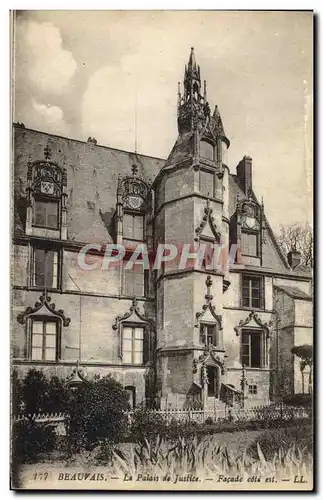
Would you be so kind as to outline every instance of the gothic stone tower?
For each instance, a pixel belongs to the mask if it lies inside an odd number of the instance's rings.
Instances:
[[[226,164],[226,153],[230,143],[225,134],[219,110],[216,105],[212,115],[207,98],[206,81],[202,92],[200,69],[195,60],[194,51],[192,47],[188,64],[185,68],[183,96],[179,84],[178,95],[178,138],[165,164],[154,181],[155,201],[155,245],[162,243],[173,243],[179,248],[190,244],[191,253],[204,245],[208,248],[215,243],[228,250],[229,240],[228,196],[228,168]],[[198,259],[190,259],[184,267],[179,265],[179,260],[165,263],[157,272],[157,392],[162,407],[168,404],[179,407],[198,405],[206,406],[211,384],[212,401],[218,397],[225,374],[226,351],[223,345],[222,296],[228,283],[225,269],[212,269],[205,258],[200,266]]]

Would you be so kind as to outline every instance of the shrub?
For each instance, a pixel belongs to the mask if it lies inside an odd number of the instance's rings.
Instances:
[[[47,398],[47,390],[48,382],[43,372],[34,369],[30,369],[23,381],[22,388],[22,392],[23,398],[25,405],[25,409],[26,413],[30,414],[42,412],[44,408],[44,402]]]
[[[52,376],[48,382],[47,393],[47,397],[44,401],[44,412],[50,412],[48,413],[57,412],[63,412],[68,411],[70,402],[71,394],[71,390],[67,388],[65,382],[57,376]]]
[[[167,428],[166,421],[163,416],[155,412],[148,409],[141,408],[134,411],[133,418],[131,427],[132,439],[141,441],[145,438],[151,438],[155,436],[165,434]],[[176,425],[177,423],[173,424]]]
[[[37,460],[39,453],[52,451],[54,448],[56,436],[52,427],[47,425],[36,423],[32,421],[21,421],[13,424],[12,435],[12,455],[13,461],[20,463],[23,462],[32,462]]]
[[[91,448],[103,440],[114,442],[120,441],[124,437],[127,427],[127,417],[125,413],[129,408],[128,394],[121,385],[111,377],[108,376],[101,379],[86,382],[75,393],[70,405],[70,418],[68,428],[68,433],[71,440],[71,444],[77,448],[83,446]]]
[[[285,396],[283,399],[283,403],[287,405],[295,406],[308,407],[312,407],[313,403],[313,398],[312,394],[292,394],[294,395]]]
[[[21,393],[25,408],[25,412],[29,414],[38,413],[49,413],[66,411],[68,407],[70,396],[70,392],[63,381],[56,376],[52,376],[49,380],[42,371],[31,369],[25,377],[21,385]],[[17,386],[17,381],[14,385]]]
[[[12,374],[11,383],[11,396],[12,412],[13,414],[17,414],[21,413],[22,409],[23,403],[22,384],[20,379],[19,378],[17,370],[15,369]]]

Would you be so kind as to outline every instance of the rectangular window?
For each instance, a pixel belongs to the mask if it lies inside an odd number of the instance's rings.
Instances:
[[[41,361],[55,361],[57,358],[57,321],[52,321],[32,320],[31,333],[32,333],[31,346],[31,359]]]
[[[145,297],[145,275],[144,270],[142,265],[135,265],[131,269],[127,269],[123,266],[123,295],[134,297]]]
[[[144,241],[144,216],[140,215],[136,215],[124,213],[123,218],[123,239],[129,239],[139,241]]]
[[[217,325],[207,324],[201,324],[201,339],[204,344],[205,345],[209,345],[218,346],[219,344]]]
[[[242,306],[255,309],[264,309],[263,290],[263,279],[260,277],[256,277],[242,276]]]
[[[258,233],[251,233],[242,231],[241,238],[242,254],[255,257],[259,256],[259,247],[258,245],[259,237]]]
[[[123,362],[130,364],[143,364],[144,360],[144,330],[142,327],[128,326],[123,326],[122,332],[123,336],[122,341],[123,351]]]
[[[257,385],[249,385],[248,390],[249,394],[257,394]]]
[[[208,159],[212,161],[214,160],[214,149],[213,145],[206,141],[202,140],[200,143],[200,156],[203,158]]]
[[[51,229],[58,229],[59,225],[58,226],[59,216],[59,201],[47,201],[34,199],[34,208],[33,225]]]
[[[33,269],[33,286],[37,286],[47,288],[58,288],[58,253],[59,252],[45,249],[34,248]]]
[[[242,364],[247,367],[258,368],[262,367],[262,350],[263,332],[255,331],[242,331]]]
[[[199,192],[205,196],[214,197],[214,174],[211,172],[203,170],[200,170],[199,173],[200,173],[199,178]]]

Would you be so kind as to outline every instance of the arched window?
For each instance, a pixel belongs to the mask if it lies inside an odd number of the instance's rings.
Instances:
[[[210,143],[208,141],[202,140],[200,143],[200,156],[203,158],[213,161],[214,159],[214,146]]]

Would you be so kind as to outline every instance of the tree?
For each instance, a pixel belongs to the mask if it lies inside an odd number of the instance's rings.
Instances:
[[[305,365],[311,366],[312,365],[313,351],[313,346],[308,344],[303,344],[305,345],[294,346],[291,350],[291,352],[301,359]]]
[[[279,246],[285,256],[291,251],[298,251],[301,255],[301,264],[306,266],[313,267],[313,232],[311,226],[308,224],[295,223],[290,225],[281,225],[279,234],[276,238]]]
[[[301,360],[300,363],[300,368],[302,376],[302,391],[304,394],[304,370],[306,366],[308,366],[310,370],[309,375],[309,388],[311,388],[312,369],[313,359],[313,349],[312,345],[304,344],[305,345],[295,346],[291,349],[292,354],[296,355]]]

